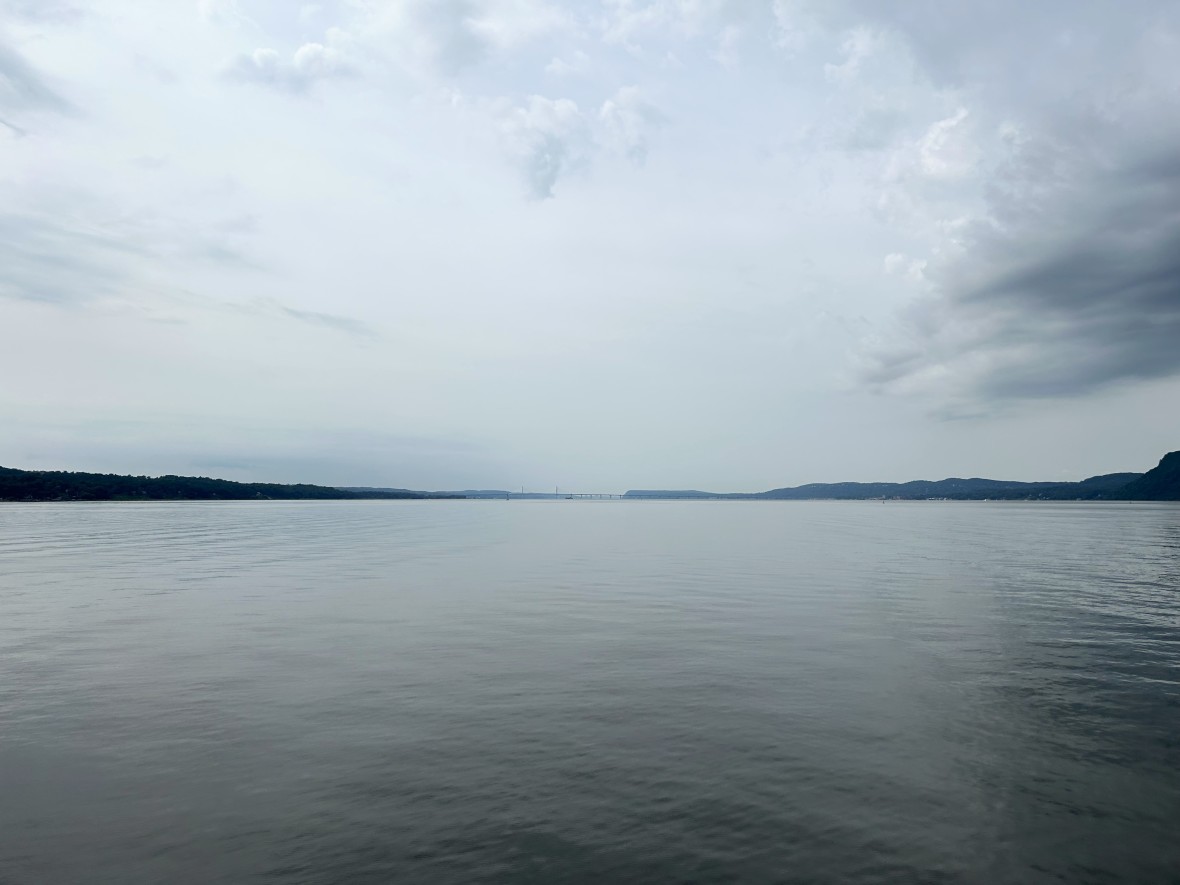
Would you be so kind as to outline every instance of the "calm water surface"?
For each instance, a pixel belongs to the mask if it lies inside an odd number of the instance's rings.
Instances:
[[[0,505],[0,883],[720,882],[1180,882],[1180,505],[713,502],[438,502]]]

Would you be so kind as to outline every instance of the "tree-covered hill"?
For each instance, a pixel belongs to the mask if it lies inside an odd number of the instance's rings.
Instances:
[[[979,478],[950,478],[936,481],[920,480],[901,483],[815,483],[794,487],[779,488],[759,493],[714,493],[695,491],[631,490],[624,496],[634,498],[704,498],[782,500],[855,500],[878,499],[920,500],[931,499],[970,500],[1180,500],[1180,452],[1172,452],[1165,456],[1157,467],[1146,473],[1118,473],[1095,476],[1076,482],[1029,482],[994,480]]]
[[[774,490],[755,496],[776,499],[832,498],[837,499],[892,498],[915,500],[934,498],[958,500],[1085,500],[1126,499],[1125,486],[1141,474],[1120,473],[1092,477],[1078,482],[1026,482],[995,480],[979,478],[952,478],[936,481],[914,481],[903,483],[857,483],[813,484],[799,487]]]
[[[426,498],[425,494],[413,492],[358,492],[307,484],[240,483],[221,479],[169,475],[156,477],[50,471],[28,471],[0,467],[0,501],[217,500],[222,500],[387,499],[409,499]]]
[[[631,490],[624,496],[632,498],[714,498],[780,500],[886,498],[916,500],[933,498],[967,500],[1180,500],[1180,451],[1167,453],[1157,466],[1146,474],[1122,473],[1097,476],[1077,482],[1017,482],[976,478],[898,483],[818,483],[751,494],[719,494],[697,491]],[[242,483],[219,479],[170,475],[157,477],[48,471],[29,471],[0,467],[0,502],[67,501],[204,500],[308,500],[413,499],[468,496],[462,493],[434,493],[382,488],[340,488],[303,484]],[[475,498],[484,493],[468,493]]]
[[[1128,497],[1139,500],[1180,500],[1180,450],[1165,455],[1156,467],[1127,485]]]

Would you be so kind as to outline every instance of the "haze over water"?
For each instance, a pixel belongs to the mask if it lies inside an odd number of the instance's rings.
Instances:
[[[65,882],[174,883],[499,882],[1165,882],[1180,878],[1180,506],[1112,504],[431,501],[0,505],[0,882],[6,885]]]

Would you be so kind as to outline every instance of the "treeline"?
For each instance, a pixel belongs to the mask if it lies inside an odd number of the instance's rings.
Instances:
[[[1155,500],[1180,500],[1180,451],[1169,453],[1163,457],[1157,466],[1139,478],[1127,484],[1126,491],[1130,499]]]
[[[903,483],[856,483],[816,484],[794,488],[774,490],[755,496],[776,499],[805,499],[810,498],[849,499],[886,498],[916,500],[935,498],[954,500],[1096,500],[1125,499],[1128,483],[1144,476],[1136,473],[1120,473],[1093,477],[1077,482],[1022,482],[971,478],[967,479],[953,478],[937,481],[914,481]]]
[[[929,499],[1050,501],[1079,500],[1147,500],[1180,501],[1180,451],[1166,454],[1157,467],[1145,473],[1119,473],[1096,476],[1076,482],[1029,482],[1005,481],[977,478],[951,478],[934,481],[919,480],[902,483],[816,483],[755,493],[712,493],[693,490],[632,490],[625,493],[627,498],[761,500],[866,500],[870,499],[925,500]]]
[[[28,471],[0,467],[0,501],[17,502],[48,501],[216,500],[339,500],[362,499],[421,499],[433,496],[409,491],[348,491],[336,488],[306,484],[243,483],[220,479],[169,475],[156,477],[50,471]]]
[[[1180,451],[1167,453],[1157,466],[1145,474],[1126,473],[1098,476],[1072,483],[1039,483],[1009,482],[976,478],[902,483],[849,483],[815,484],[751,494],[715,494],[698,491],[633,490],[626,493],[629,498],[706,498],[784,500],[819,499],[908,499],[945,498],[961,500],[1180,500]],[[340,488],[303,484],[240,483],[221,479],[169,475],[156,477],[50,471],[28,471],[0,467],[0,502],[59,501],[210,500],[330,500],[464,498],[466,494],[418,492],[398,489]]]

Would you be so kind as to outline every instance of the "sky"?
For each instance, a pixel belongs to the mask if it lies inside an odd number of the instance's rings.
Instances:
[[[1057,481],[1148,467],[1180,444],[1180,5],[1168,0],[947,3],[930,0],[333,0],[302,4],[288,0],[0,0],[0,464],[13,467],[434,489],[491,488],[585,491],[664,488],[753,491],[817,481],[897,481],[955,476]]]

